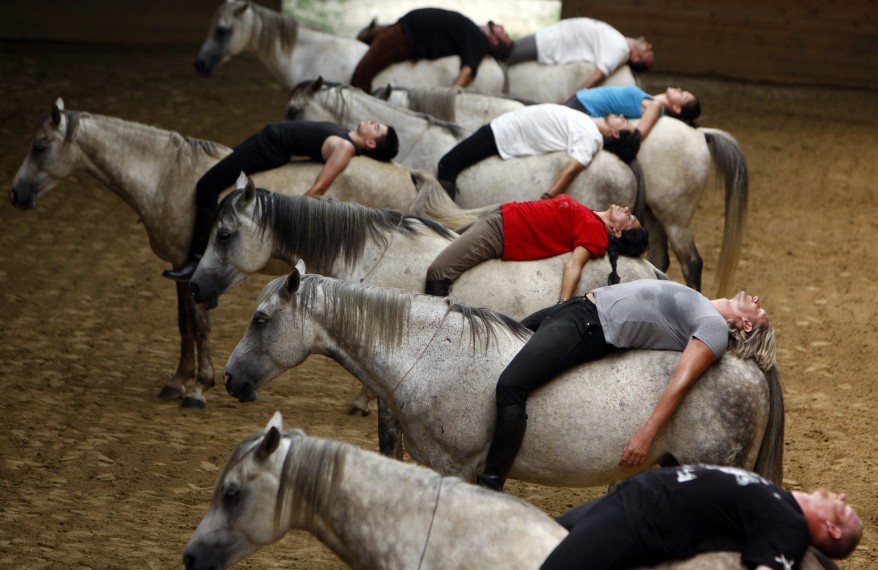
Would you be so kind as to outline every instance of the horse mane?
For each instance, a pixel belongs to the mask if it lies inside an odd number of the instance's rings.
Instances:
[[[358,93],[364,96],[369,96],[353,86],[336,82],[324,81],[323,88],[334,94],[336,111],[342,118],[341,123],[349,123],[351,119],[350,109],[344,95],[348,93],[354,94]],[[447,120],[443,120],[427,114],[400,107],[396,107],[381,101],[396,112],[426,121],[430,125],[445,129],[458,139],[462,138],[468,134],[463,128],[456,124]],[[295,86],[290,95],[295,97],[303,91],[310,91],[311,86],[315,80],[306,80]]]
[[[446,121],[456,122],[455,106],[457,94],[462,90],[443,88],[434,88],[411,88],[405,89],[408,95],[411,110],[429,115]]]
[[[510,317],[488,309],[455,304],[449,308],[443,299],[395,289],[357,284],[313,274],[302,275],[299,297],[304,305],[311,306],[322,289],[326,319],[323,324],[332,334],[343,335],[353,343],[364,348],[366,358],[371,357],[376,348],[385,351],[396,348],[401,344],[408,321],[412,302],[417,299],[435,304],[444,308],[447,313],[460,314],[465,324],[465,333],[475,350],[480,340],[486,350],[495,341],[498,330],[504,330],[523,340],[530,335],[530,330]],[[278,292],[285,284],[285,279],[278,279],[266,287],[260,298],[259,303]]]
[[[259,53],[271,53],[277,48],[276,44],[280,44],[281,52],[290,53],[294,50],[298,35],[299,22],[293,18],[250,1],[250,8],[254,13],[254,34]]]
[[[137,122],[110,116],[86,113],[78,113],[68,112],[69,131],[77,127],[82,119],[90,118],[129,131],[133,131],[140,138],[148,136],[168,139],[177,149],[177,161],[182,162],[193,154],[203,153],[214,158],[223,158],[228,154],[229,148],[216,142],[182,135],[176,131],[172,131]]]
[[[296,521],[306,528],[313,528],[314,515],[326,511],[333,500],[344,472],[344,461],[348,453],[347,445],[341,442],[308,437],[298,430],[285,430],[283,436],[292,440],[283,464],[275,513],[275,529],[279,529],[296,514]]]
[[[350,268],[361,259],[369,238],[386,245],[389,232],[398,232],[409,235],[416,234],[423,225],[444,237],[451,237],[451,232],[437,223],[413,216],[404,216],[395,210],[367,208],[358,204],[285,195],[258,189],[255,198],[255,222],[263,233],[270,228],[282,258],[293,263],[301,257],[309,268],[318,273],[327,273],[338,261],[342,261]],[[224,221],[237,220],[236,202],[244,191],[236,189],[221,202],[216,219]]]

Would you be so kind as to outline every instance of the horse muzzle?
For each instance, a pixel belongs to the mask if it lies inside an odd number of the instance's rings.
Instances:
[[[236,383],[232,375],[226,373],[224,376],[224,384],[228,393],[243,403],[255,401],[257,398],[256,390],[250,382]]]
[[[197,73],[205,77],[209,77],[216,66],[217,62],[212,60],[208,58],[197,58],[194,64]]]
[[[190,281],[190,287],[195,303],[203,306],[208,310],[216,308],[218,305],[218,299],[219,295],[217,291],[204,292],[194,281]]]
[[[36,200],[33,192],[22,192],[22,190],[13,186],[9,192],[9,197],[10,201],[14,207],[24,210],[30,210],[35,208]]]

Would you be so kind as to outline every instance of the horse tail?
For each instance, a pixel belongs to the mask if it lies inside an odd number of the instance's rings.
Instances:
[[[717,129],[702,128],[701,130],[712,149],[712,156],[716,170],[724,177],[725,187],[725,215],[724,232],[716,278],[717,296],[723,296],[730,285],[738,263],[746,223],[749,189],[749,177],[747,165],[742,151],[736,140],[727,132]]]
[[[646,203],[646,192],[644,175],[641,164],[636,157],[628,164],[634,175],[636,182],[636,190],[635,201],[632,209],[635,216],[640,220],[645,219]]]
[[[755,472],[779,485],[782,484],[783,472],[783,453],[785,422],[784,401],[781,376],[777,366],[772,366],[765,374],[769,389],[769,413],[768,420],[754,468]]]
[[[487,213],[496,210],[497,204],[468,210],[460,208],[447,194],[435,177],[423,171],[413,170],[411,174],[411,178],[417,190],[416,198],[410,206],[407,214],[432,219],[451,229],[456,229],[471,223]]]

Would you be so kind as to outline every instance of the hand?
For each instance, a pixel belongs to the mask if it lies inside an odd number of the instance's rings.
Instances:
[[[545,192],[541,195],[540,199],[543,200],[550,200],[554,198],[555,197],[551,195],[547,192]]]
[[[650,448],[653,439],[653,435],[645,434],[642,429],[630,439],[623,450],[619,464],[622,466],[636,466],[642,464]]]

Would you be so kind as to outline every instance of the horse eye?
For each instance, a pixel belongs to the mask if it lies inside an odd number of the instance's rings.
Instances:
[[[235,486],[231,486],[226,489],[224,496],[224,500],[227,502],[234,502],[240,494],[240,490]]]
[[[217,38],[224,38],[231,34],[231,28],[229,27],[221,26],[216,28],[215,33]]]
[[[221,229],[218,234],[218,238],[221,242],[227,240],[231,237],[232,233],[232,232],[227,229]]]
[[[265,314],[261,313],[256,313],[253,318],[253,323],[258,326],[262,326],[263,325],[269,320],[267,316]]]
[[[44,152],[48,149],[48,144],[47,144],[43,142],[35,142],[32,150],[34,154],[40,154]]]

